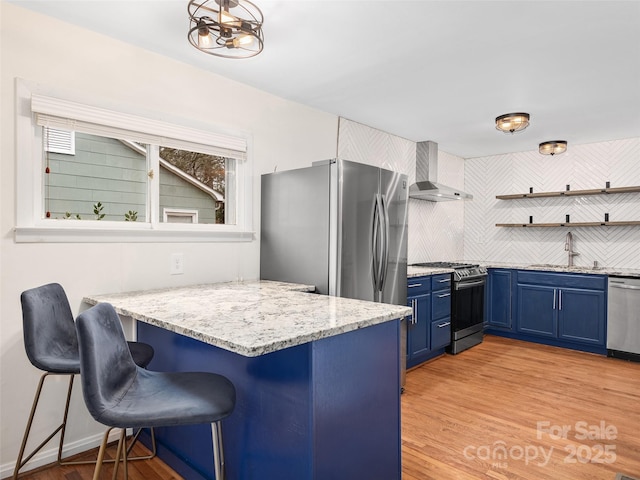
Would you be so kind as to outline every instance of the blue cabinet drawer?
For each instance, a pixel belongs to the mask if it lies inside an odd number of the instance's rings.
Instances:
[[[451,342],[451,326],[450,317],[445,317],[445,318],[438,320],[433,321],[431,324],[431,350],[442,348],[450,344]]]
[[[451,293],[450,289],[445,289],[447,290],[434,291],[432,295],[432,319],[439,319],[443,317],[449,317],[451,314]]]
[[[432,289],[434,291],[452,287],[451,286],[452,282],[451,284],[452,275],[448,273],[446,274],[439,274],[431,276]]]
[[[425,294],[431,292],[431,278],[428,276],[423,276],[419,277],[413,277],[408,279],[407,284],[407,295],[409,298]]]

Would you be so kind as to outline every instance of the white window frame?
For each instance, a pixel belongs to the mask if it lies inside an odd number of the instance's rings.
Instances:
[[[21,79],[16,79],[16,122],[17,204],[15,234],[15,242],[95,242],[99,243],[122,242],[246,242],[254,240],[252,212],[252,185],[253,169],[251,136],[245,133],[229,133],[213,127],[207,131],[184,125],[168,123],[47,96],[48,92]],[[150,171],[155,172],[148,184],[147,221],[137,222],[58,219],[44,218],[44,153],[42,137],[42,127],[38,125],[34,111],[41,115],[70,120],[70,126],[76,120],[116,129],[136,131],[140,136],[148,135],[166,146],[192,148],[193,144],[201,145],[205,150],[209,147],[231,152],[244,150],[244,159],[228,154],[235,159],[237,183],[234,198],[228,200],[227,205],[237,205],[236,212],[237,217],[235,225],[217,224],[193,224],[167,223],[159,221],[159,155],[148,155]],[[150,144],[151,149],[158,149],[157,145]]]
[[[191,223],[198,224],[198,210],[183,209],[171,208],[163,208],[163,223],[169,223],[169,217],[187,217],[191,218]]]

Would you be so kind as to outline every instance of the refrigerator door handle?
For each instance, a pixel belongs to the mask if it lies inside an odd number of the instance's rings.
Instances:
[[[382,251],[383,256],[381,266],[380,286],[379,290],[383,292],[386,281],[389,259],[389,252],[390,232],[388,207],[384,195],[380,195],[380,200],[383,214],[382,216],[383,242]]]
[[[379,241],[380,229],[380,217],[378,196],[376,195],[374,199],[374,206],[372,230],[371,244],[372,264],[372,276],[374,291],[374,298],[376,298],[378,289],[379,279],[378,273],[379,271],[379,257],[378,259],[377,249]]]

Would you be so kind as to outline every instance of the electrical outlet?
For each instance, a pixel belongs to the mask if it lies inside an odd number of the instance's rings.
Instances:
[[[169,271],[170,275],[178,275],[184,273],[184,258],[182,253],[173,253],[170,258],[170,262]]]

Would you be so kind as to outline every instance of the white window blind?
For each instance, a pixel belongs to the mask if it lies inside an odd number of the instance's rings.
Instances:
[[[113,138],[121,138],[145,144],[161,145],[173,148],[189,150],[196,149],[202,153],[244,160],[246,159],[247,145],[245,139],[217,133],[212,133],[128,114],[121,113],[54,98],[37,95],[31,95],[31,108],[36,117],[36,123],[41,126],[56,129],[80,132]]]
[[[54,129],[56,128],[44,128],[44,140],[45,150],[49,152],[73,155],[75,154],[75,135],[73,131]]]

